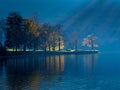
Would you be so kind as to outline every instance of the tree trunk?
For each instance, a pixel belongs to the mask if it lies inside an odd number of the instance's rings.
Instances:
[[[45,53],[47,50],[45,46],[45,48]]]
[[[94,42],[95,41],[91,40],[91,49],[94,50]]]
[[[16,45],[15,50],[17,53],[17,47]]]
[[[60,47],[61,43],[61,39],[59,37],[59,52],[61,49]]]
[[[55,51],[55,44],[53,47],[53,51]]]
[[[46,53],[47,49],[46,46],[47,48],[47,45],[45,45],[44,49]]]
[[[55,42],[54,40],[53,51],[55,51],[55,46],[56,48],[55,43]]]
[[[49,51],[51,51],[50,48],[51,48],[49,43]]]
[[[14,51],[14,46],[13,48],[13,53]]]
[[[24,45],[23,51],[26,51],[26,45]]]

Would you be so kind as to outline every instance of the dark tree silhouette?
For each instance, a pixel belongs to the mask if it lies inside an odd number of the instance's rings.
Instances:
[[[7,45],[8,48],[15,48],[16,52],[22,42],[21,38],[22,38],[21,34],[22,30],[22,27],[21,27],[23,19],[22,18],[20,14],[15,12],[12,12],[11,14],[10,12],[7,18],[6,25],[6,31],[5,32],[6,36],[6,40],[8,44]]]

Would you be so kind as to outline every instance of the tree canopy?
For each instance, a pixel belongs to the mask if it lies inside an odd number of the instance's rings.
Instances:
[[[48,23],[40,24],[37,19],[37,22],[35,17],[35,20],[34,18],[30,19],[32,18],[23,18],[19,13],[15,12],[10,12],[12,13],[9,13],[5,20],[6,23],[5,24],[3,29],[4,29],[6,40],[6,48],[15,50],[16,52],[19,48],[19,50],[23,50],[26,51],[27,49],[32,50],[37,50],[42,49],[46,51],[47,50],[51,51],[52,50],[57,50],[63,49],[64,46],[62,46],[64,42],[61,34],[62,28],[60,24],[54,25],[52,25]],[[4,25],[0,25],[1,27]],[[58,48],[59,46],[59,49]]]

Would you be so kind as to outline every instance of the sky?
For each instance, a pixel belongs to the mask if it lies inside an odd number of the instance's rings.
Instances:
[[[32,15],[32,14],[37,12],[38,14],[39,12],[40,17],[42,22],[49,21],[47,22],[52,22],[53,19],[56,22],[58,22],[66,17],[71,13],[75,10],[74,9],[78,7],[87,2],[89,2],[89,0],[0,0],[1,4],[0,2],[0,11],[2,12],[1,15],[2,17],[3,15],[3,17],[8,15],[9,12],[15,11],[20,12],[23,16],[28,17]]]
[[[119,41],[120,35],[120,17],[120,1],[118,0],[0,0],[0,17],[4,17],[3,18],[7,16],[9,12],[17,11],[18,12],[24,17],[30,17],[35,14],[39,14],[40,20],[41,23],[48,22],[54,24],[59,23],[63,25],[64,35],[65,33],[65,38],[67,39],[68,43],[74,41],[75,39],[79,39],[81,43],[82,42],[81,38],[82,39],[88,35],[89,34],[93,34],[97,36],[98,38],[98,42],[100,47],[102,47],[101,49],[108,50],[106,49],[120,50],[120,49],[118,49],[120,45],[120,39]]]

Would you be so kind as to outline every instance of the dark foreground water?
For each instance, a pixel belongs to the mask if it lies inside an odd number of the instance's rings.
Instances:
[[[4,59],[0,59],[0,90],[120,90],[120,54],[100,53],[101,54],[81,55],[71,55],[51,56],[40,56],[22,57],[13,57]]]

